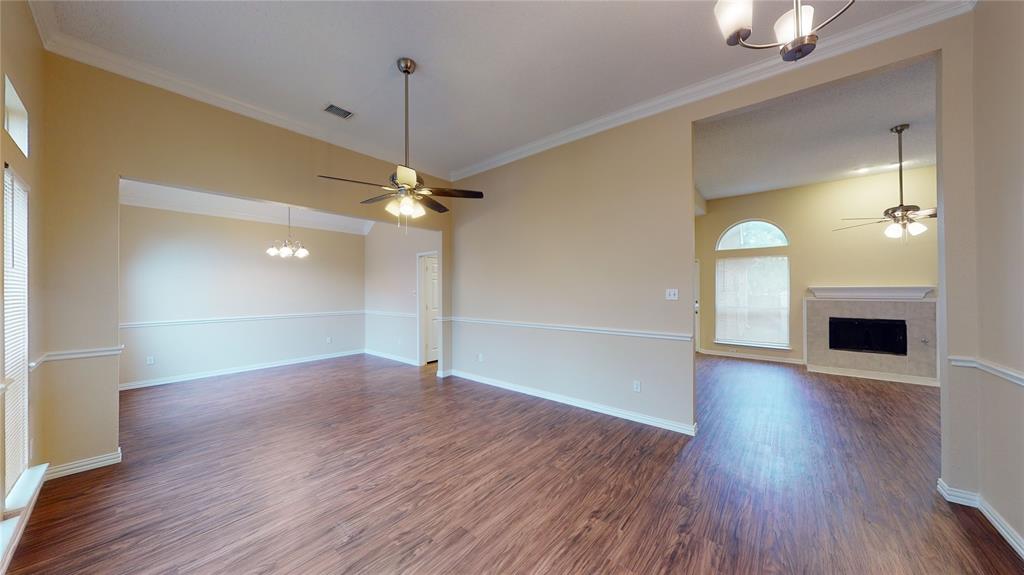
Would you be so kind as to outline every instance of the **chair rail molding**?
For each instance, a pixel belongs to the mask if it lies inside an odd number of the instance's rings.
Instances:
[[[256,321],[283,320],[325,317],[359,316],[369,312],[362,310],[341,310],[337,311],[310,312],[282,314],[252,315],[226,316],[199,318],[191,318],[124,322],[119,324],[119,329],[128,329],[169,326],[208,324],[242,322]]]
[[[29,367],[30,371],[35,369],[45,362],[112,356],[117,356],[121,354],[125,348],[123,344],[111,347],[82,349],[45,352],[35,360],[29,363]]]
[[[1024,386],[1024,372],[995,363],[984,359],[965,356],[951,356],[948,357],[949,361],[952,366],[978,369],[1004,379],[1019,386]]]
[[[692,334],[677,332],[666,332],[622,329],[565,324],[534,323],[466,317],[451,317],[442,319],[454,323],[489,325],[530,329],[587,333],[617,336],[680,341],[692,341]]]

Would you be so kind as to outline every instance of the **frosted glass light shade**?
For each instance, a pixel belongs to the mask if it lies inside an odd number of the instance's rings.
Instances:
[[[927,226],[919,222],[915,221],[908,224],[907,230],[912,236],[916,236],[927,231]]]
[[[396,180],[401,185],[410,188],[414,188],[417,184],[417,174],[415,170],[399,164],[396,168]]]
[[[752,27],[752,20],[753,4],[752,0],[719,0],[714,7],[714,13],[720,29],[728,44],[735,44],[740,36],[740,32],[744,30],[750,31]]]
[[[385,207],[385,210],[392,215],[396,217],[400,216],[401,214],[399,207],[399,201],[396,199],[391,199]]]
[[[405,196],[400,200],[399,207],[399,212],[403,215],[407,216],[411,216],[414,211],[414,207],[416,203],[411,197]]]
[[[795,11],[791,9],[778,18],[774,25],[774,30],[777,42],[783,44],[787,44],[799,36],[805,36],[810,34],[813,29],[813,18],[814,8],[809,5],[802,5],[801,10],[802,17],[800,34],[796,34],[796,24]]]
[[[295,257],[300,258],[304,258],[308,256],[309,255],[309,251],[304,247],[300,246],[295,252]]]
[[[410,217],[414,218],[418,218],[426,214],[425,208],[423,206],[420,202],[415,202],[412,213],[411,212]]]
[[[893,239],[897,239],[902,237],[903,229],[901,225],[896,223],[892,223],[887,226],[884,232],[885,236]]]
[[[288,258],[292,257],[294,253],[293,249],[290,246],[286,245],[279,249],[279,253],[280,257],[284,258]]]
[[[275,246],[270,246],[266,251],[266,253],[270,256],[277,256],[279,252],[279,249]]]

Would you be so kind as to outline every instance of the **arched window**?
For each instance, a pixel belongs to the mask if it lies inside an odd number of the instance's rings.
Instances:
[[[787,246],[789,241],[783,231],[775,225],[765,221],[757,220],[749,220],[734,225],[727,229],[720,237],[716,247],[716,251]]]
[[[716,322],[715,341],[720,344],[789,349],[789,317],[790,301],[788,256],[783,255],[720,257],[716,263],[716,290],[715,294]],[[721,236],[715,250],[722,251],[787,246],[788,241],[783,231],[771,223],[758,220],[749,220],[732,225]]]

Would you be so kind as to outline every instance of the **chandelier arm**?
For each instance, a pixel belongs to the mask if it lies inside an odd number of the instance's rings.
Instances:
[[[778,48],[784,45],[783,43],[761,44],[755,44],[746,42],[741,36],[738,41],[739,45],[740,45],[746,48],[755,49],[761,49]]]
[[[849,0],[847,4],[830,17],[817,26],[813,28],[812,33],[815,33],[822,29],[840,16],[850,8],[855,2],[855,0]]]

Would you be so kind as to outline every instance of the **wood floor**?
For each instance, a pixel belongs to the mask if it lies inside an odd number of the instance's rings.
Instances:
[[[431,367],[422,370],[367,356],[352,357],[120,393],[122,464],[46,482],[13,564],[12,573],[95,574],[399,573],[881,573],[1022,573],[1024,565],[978,511],[946,503],[934,490],[939,468],[939,396],[935,388],[807,374],[795,366],[701,357],[698,366],[699,437],[693,438],[454,378],[438,383]]]

